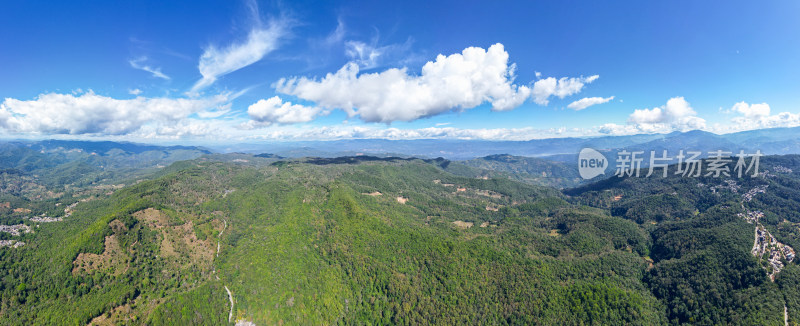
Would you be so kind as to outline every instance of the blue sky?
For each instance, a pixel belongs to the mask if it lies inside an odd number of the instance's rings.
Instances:
[[[795,1],[755,2],[664,1],[568,2],[455,1],[341,2],[295,1],[224,1],[141,1],[3,2],[0,6],[0,45],[0,97],[0,132],[6,138],[42,138],[123,139],[157,142],[224,142],[356,138],[427,138],[522,139],[664,132],[699,129],[722,133],[758,128],[800,126],[800,3]]]

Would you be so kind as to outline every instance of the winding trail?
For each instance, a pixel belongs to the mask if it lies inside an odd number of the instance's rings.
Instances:
[[[232,294],[232,293],[227,286],[224,286],[225,289],[228,295],[230,303],[230,307],[228,319],[228,322],[231,322],[233,316],[234,308],[234,300]],[[218,237],[217,248],[217,252],[216,256],[218,257],[219,256],[220,248],[221,248],[219,239],[220,240],[224,232],[227,228],[227,220],[223,220],[224,224],[223,230],[219,233]],[[219,276],[217,274],[216,279],[220,280]]]
[[[230,308],[228,321],[231,322],[233,314],[233,311],[234,303],[231,291],[226,287],[228,286],[224,286],[225,290],[226,290],[229,297],[230,303]]]
[[[784,317],[785,325],[787,326],[789,325],[788,320],[788,309],[786,305],[784,303]]]
[[[227,227],[227,222],[226,220],[222,220],[224,221],[224,227],[223,229],[218,236],[217,250],[216,254],[217,258],[219,256],[220,248],[220,243],[219,239],[221,239],[222,235],[226,229]]]

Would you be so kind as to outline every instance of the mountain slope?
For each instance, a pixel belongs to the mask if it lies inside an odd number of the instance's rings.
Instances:
[[[32,234],[25,235],[26,247],[2,249],[3,324],[85,323],[95,321],[201,324],[226,322],[229,311],[226,287],[234,300],[232,320],[243,319],[262,324],[283,323],[446,323],[554,323],[567,320],[641,324],[658,323],[662,317],[660,304],[639,281],[646,265],[648,238],[635,224],[591,209],[571,206],[556,191],[500,179],[482,180],[452,176],[431,164],[416,160],[373,161],[339,164],[300,160],[253,167],[241,164],[196,161],[178,162],[163,172],[164,176],[119,190],[110,198],[77,205],[75,214],[61,222],[44,224]]]
[[[499,177],[504,176],[518,181],[536,185],[550,186],[558,188],[573,187],[579,184],[581,180],[577,170],[573,165],[539,158],[525,157],[500,154],[464,161],[457,162],[461,164],[484,170],[499,172],[500,173],[487,173],[494,177]]]
[[[72,206],[72,214],[52,223],[23,220],[20,235],[1,233],[2,241],[22,241],[25,245],[0,248],[0,324],[222,324],[246,321],[262,324],[713,324],[782,324],[784,305],[792,323],[800,316],[798,262],[775,250],[799,246],[800,202],[796,190],[800,160],[797,156],[762,158],[763,176],[738,180],[707,178],[613,178],[561,192],[553,188],[530,185],[503,178],[479,178],[452,175],[450,161],[368,157],[277,159],[236,154],[212,155],[175,163],[143,181]],[[766,242],[753,241],[758,229],[768,237]]]
[[[786,285],[797,283],[797,262],[794,250],[800,244],[797,230],[800,225],[800,196],[796,190],[800,179],[800,155],[762,157],[759,177],[706,177],[694,178],[677,176],[673,165],[667,178],[612,178],[566,191],[573,202],[608,208],[613,215],[635,221],[650,231],[653,243],[650,253],[655,265],[645,279],[654,294],[667,305],[668,318],[675,323],[726,324],[760,324],[753,319],[771,320],[775,324],[782,323],[783,304],[787,307],[790,322],[795,323],[800,317],[797,290]]]

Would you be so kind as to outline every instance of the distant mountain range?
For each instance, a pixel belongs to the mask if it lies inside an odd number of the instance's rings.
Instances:
[[[362,139],[327,141],[280,142],[257,144],[239,144],[226,147],[162,146],[127,142],[50,140],[36,141],[14,140],[0,143],[0,168],[13,169],[42,175],[46,180],[49,175],[93,182],[101,175],[101,179],[117,179],[127,173],[120,174],[121,169],[159,168],[176,161],[196,159],[204,155],[238,152],[247,153],[258,153],[257,157],[263,159],[314,157],[328,158],[346,156],[444,158],[458,163],[443,168],[454,174],[475,177],[504,177],[531,184],[554,186],[558,188],[575,186],[582,183],[577,174],[577,153],[584,148],[593,148],[603,153],[610,162],[606,175],[611,175],[618,151],[645,151],[642,168],[648,166],[646,158],[652,150],[659,156],[664,149],[673,158],[681,150],[703,152],[702,157],[708,157],[710,152],[721,150],[735,154],[742,150],[749,154],[759,151],[765,155],[800,154],[800,127],[763,129],[720,135],[699,130],[664,134],[596,137],[592,138],[558,138],[523,141],[445,140],[404,140]]]
[[[623,136],[610,136],[587,138],[554,138],[523,141],[447,140],[424,139],[413,140],[359,139],[348,140],[283,142],[260,144],[239,144],[222,147],[211,147],[218,152],[271,153],[287,157],[302,157],[306,156],[335,157],[346,155],[370,155],[413,156],[427,158],[441,157],[453,160],[467,160],[497,154],[507,154],[517,156],[538,157],[567,162],[574,161],[577,153],[588,146],[606,153],[622,149],[656,151],[667,149],[670,153],[683,149],[706,152],[719,150],[732,151],[744,150],[749,153],[758,150],[765,154],[793,154],[800,153],[800,127],[754,130],[720,135],[703,131],[674,132],[667,134],[646,134]]]
[[[34,177],[38,182],[48,185],[83,185],[116,182],[128,178],[152,172],[151,170],[165,167],[177,161],[195,159],[213,152],[203,148],[190,146],[161,146],[122,142],[101,141],[101,142],[85,141],[46,140],[42,141],[16,141],[0,142],[0,169],[10,174]]]
[[[766,155],[800,154],[800,127],[753,130],[720,135],[698,130],[665,134],[645,134],[622,136],[552,138],[523,141],[504,141],[436,139],[401,140],[373,139],[352,139],[348,140],[245,143],[220,146],[164,146],[126,142],[53,140],[33,141],[14,140],[0,142],[0,146],[22,146],[35,151],[79,150],[86,153],[102,156],[117,154],[133,155],[156,151],[163,152],[185,151],[205,154],[216,153],[231,153],[270,154],[276,157],[333,157],[362,155],[431,158],[441,157],[451,160],[467,160],[494,155],[503,154],[515,156],[536,157],[565,162],[573,162],[580,150],[587,147],[610,153],[624,149],[631,150],[657,151],[666,150],[671,154],[681,150],[695,150],[704,152],[720,150],[735,152],[743,150],[749,153],[759,150]]]

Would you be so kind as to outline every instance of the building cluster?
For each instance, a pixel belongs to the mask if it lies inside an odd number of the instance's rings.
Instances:
[[[782,166],[775,166],[772,171],[768,170],[763,171],[763,172],[759,174],[765,178],[774,178],[778,176],[774,173],[791,173],[794,171],[790,168],[789,168]]]
[[[758,224],[755,231],[755,237],[754,246],[751,253],[760,260],[760,261],[766,257],[766,261],[770,267],[765,267],[767,270],[767,274],[773,282],[776,276],[785,266],[784,261],[788,262],[792,262],[797,254],[792,247],[777,241],[775,237],[761,225]]]
[[[762,186],[757,186],[746,193],[742,195],[743,199],[743,200],[748,202],[752,200],[755,195],[759,193],[765,193],[767,188],[768,188],[768,185],[760,185]]]
[[[31,232],[31,228],[27,225],[23,224],[19,224],[15,225],[0,225],[0,232],[10,233],[13,236],[19,236],[24,233],[29,233]]]
[[[83,202],[86,200],[81,200],[81,201],[73,203],[67,206],[64,210],[65,214],[64,218],[70,217],[72,213],[74,208],[76,207],[79,202]]]
[[[738,192],[741,187],[735,180],[730,179],[726,180],[725,180],[723,184],[715,186],[710,187],[712,193],[717,193],[717,191],[726,189],[729,190],[734,193],[738,193]]]
[[[33,222],[41,223],[58,222],[62,221],[64,219],[61,217],[53,217],[42,216],[38,216],[34,217],[26,218]]]
[[[745,213],[739,213],[738,216],[744,219],[749,223],[751,224],[756,223],[758,223],[761,218],[764,217],[764,213],[760,211],[748,211]]]
[[[31,217],[26,216],[22,218],[33,222],[40,223],[60,222],[65,218],[71,216],[73,210],[78,203],[77,202],[67,206],[64,210],[66,214],[62,217],[37,216]],[[0,225],[0,232],[10,233],[13,236],[18,236],[32,232],[31,227],[25,224],[18,224],[16,225]],[[17,248],[25,245],[25,242],[14,240],[0,240],[0,248],[5,247]]]
[[[778,165],[780,166],[775,166],[773,169],[774,172],[781,173],[791,173],[794,171],[790,168],[789,168],[782,166]]]
[[[792,247],[788,246],[789,245],[784,245],[782,248],[787,261],[792,262],[796,255]]]
[[[25,242],[14,240],[0,240],[0,248],[4,247],[8,247],[17,248],[25,245]]]

